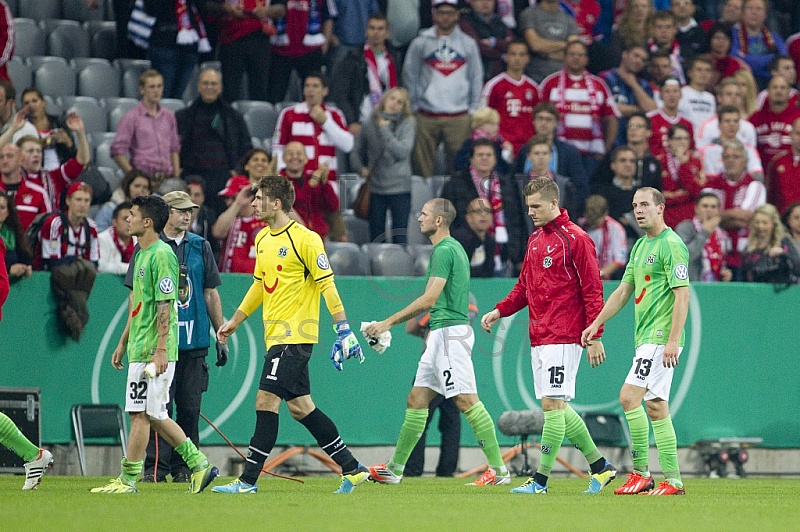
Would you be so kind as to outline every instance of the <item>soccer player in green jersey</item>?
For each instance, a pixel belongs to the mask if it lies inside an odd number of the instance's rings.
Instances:
[[[465,414],[488,461],[489,467],[482,476],[470,485],[496,485],[510,483],[510,475],[502,459],[497,440],[493,420],[478,397],[471,352],[475,337],[468,318],[470,269],[469,259],[460,243],[450,236],[450,226],[455,217],[455,208],[448,199],[436,198],[426,202],[418,219],[421,232],[429,237],[434,247],[428,267],[425,292],[405,308],[382,321],[373,323],[364,331],[367,338],[375,338],[391,328],[430,309],[430,333],[425,351],[419,363],[414,384],[407,400],[408,405],[393,458],[390,462],[370,467],[370,476],[375,481],[387,484],[397,484],[401,482],[405,465],[424,429],[428,415],[428,406],[437,393],[448,399],[453,398],[459,410]]]
[[[218,474],[217,468],[213,466],[186,435],[178,424],[168,416],[166,406],[178,356],[178,334],[177,311],[175,302],[178,273],[177,257],[168,244],[160,240],[159,235],[170,216],[170,208],[161,197],[152,195],[135,198],[128,219],[131,235],[137,236],[140,249],[135,258],[132,290],[129,299],[129,313],[127,323],[110,361],[115,369],[123,370],[122,359],[127,351],[129,360],[126,405],[131,421],[127,452],[121,463],[121,474],[107,485],[92,489],[92,493],[136,493],[136,477],[141,473],[151,427],[163,437],[181,456],[192,471],[188,493],[201,493]],[[145,369],[149,362],[155,365],[155,376],[149,376]]]
[[[632,204],[637,224],[646,234],[634,244],[621,284],[608,299],[599,315],[582,333],[582,343],[586,344],[596,333],[599,327],[619,312],[633,295],[635,304],[635,341],[636,353],[630,370],[620,393],[620,399],[630,429],[634,470],[625,484],[613,493],[618,494],[683,495],[685,492],[678,465],[676,436],[669,412],[669,396],[673,374],[685,341],[684,327],[688,312],[689,298],[688,250],[681,239],[664,221],[665,200],[661,192],[649,187],[642,187],[635,193]],[[650,474],[648,465],[649,428],[648,415],[652,425],[658,452],[658,457],[666,480],[656,487]],[[641,401],[646,403],[646,413]]]

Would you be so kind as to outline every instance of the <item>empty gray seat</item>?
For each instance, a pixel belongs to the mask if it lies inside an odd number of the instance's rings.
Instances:
[[[100,103],[97,99],[93,97],[83,96],[75,96],[70,95],[66,96],[62,96],[58,97],[56,101],[62,109],[66,109],[73,105],[76,102],[87,102],[96,105],[100,105]]]
[[[345,212],[343,215],[349,241],[359,245],[368,243],[370,241],[369,234],[369,227],[367,222],[354,216],[351,212]]]
[[[90,64],[102,64],[111,65],[110,61],[107,59],[96,57],[80,57],[78,58],[71,58],[68,62],[73,68],[76,72],[80,72],[84,68]]]
[[[278,117],[278,113],[273,108],[265,107],[252,107],[243,114],[246,123],[251,136],[262,138],[271,137],[274,131]]]
[[[251,143],[253,146],[253,148],[259,148],[263,149],[264,148],[262,140],[257,137],[251,137]]]
[[[340,207],[345,210],[350,209],[361,185],[365,180],[357,174],[342,173],[337,175],[337,182],[339,186]]]
[[[200,64],[199,69],[201,71],[205,70],[210,68],[219,72],[221,72],[221,61],[205,61]]]
[[[87,32],[79,24],[73,27],[61,25],[53,29],[48,36],[48,46],[49,54],[70,59],[77,57],[88,57],[90,54],[90,40]]]
[[[51,63],[59,63],[65,65],[69,65],[66,59],[62,57],[54,56],[48,56],[32,56],[25,59],[26,64],[28,64],[34,72],[43,65]]]
[[[119,72],[109,63],[93,63],[85,65],[79,72],[77,79],[79,95],[90,96],[97,98],[110,97],[118,96],[120,92],[120,79]]]
[[[115,136],[115,132],[98,132],[94,133],[87,134],[87,138],[91,149],[93,153],[100,144],[108,140],[113,142]]]
[[[421,210],[425,203],[434,197],[430,182],[428,179],[418,176],[412,176],[411,181],[412,186],[411,195],[411,208],[409,218],[407,224],[407,244],[429,244],[429,239],[420,232],[417,219]]]
[[[36,20],[55,19],[60,17],[61,11],[60,0],[19,0],[19,16]]]
[[[151,68],[151,64],[150,60],[142,59],[118,58],[113,61],[114,66],[118,68],[119,70],[124,72],[125,70],[132,69],[142,72],[147,69]]]
[[[46,113],[52,115],[62,115],[64,107],[57,103],[55,99],[50,96],[46,95],[45,94],[44,99],[46,103]]]
[[[232,103],[232,107],[241,113],[244,114],[251,109],[256,108],[261,108],[267,110],[274,110],[275,108],[270,102],[266,102],[258,100],[238,100]]]
[[[365,275],[365,268],[366,256],[357,244],[350,242],[327,242],[325,246],[331,268],[335,275],[340,276],[361,276]]]
[[[433,249],[433,245],[429,244],[427,245],[420,245],[408,246],[408,250],[413,255],[414,261],[414,275],[419,276],[425,276]]]
[[[15,88],[17,88],[18,100],[21,95],[21,90],[32,85],[33,77],[33,70],[29,65],[19,60],[11,60],[6,63],[8,74],[11,81]]]
[[[118,168],[118,166],[114,160],[110,155],[110,147],[113,141],[114,140],[107,140],[96,146],[94,162],[98,166],[103,166],[114,169]]]
[[[31,19],[19,18],[15,18],[13,22],[14,26],[15,44],[14,53],[15,57],[26,58],[33,56],[41,56],[46,54],[46,33]]]
[[[450,175],[435,175],[430,178],[430,184],[433,195],[433,197],[441,197],[441,192],[446,181],[450,179]]]
[[[160,105],[171,110],[175,112],[185,108],[187,103],[180,99],[164,98],[160,101]]]
[[[72,28],[80,26],[80,23],[74,20],[70,20],[64,19],[57,18],[53,19],[49,19],[41,20],[37,23],[48,35],[56,28],[62,26],[66,26]]]
[[[34,75],[34,84],[42,93],[56,97],[61,96],[74,95],[76,91],[76,84],[75,73],[69,65],[52,62],[37,68]]]
[[[102,174],[104,178],[109,184],[112,191],[118,188],[122,178],[121,172],[117,172],[114,168],[99,166],[98,169]]]
[[[90,36],[90,43],[91,55],[95,57],[104,58],[110,60],[114,59],[116,52],[116,29],[113,27],[103,27]]]
[[[135,69],[128,69],[123,72],[121,81],[122,85],[121,96],[132,98],[138,98],[142,95],[139,89],[139,77],[142,72]]]
[[[131,109],[134,106],[138,104],[139,100],[140,99],[124,97],[116,96],[110,97],[104,97],[99,100],[100,105],[104,107],[109,111],[114,108],[120,105],[126,106],[129,105]]]
[[[374,243],[370,243],[363,246],[368,259],[368,269],[367,274],[376,276],[393,277],[414,276],[414,261],[403,246],[396,244]]]
[[[67,112],[75,112],[83,119],[86,133],[93,133],[106,132],[108,128],[108,116],[106,110],[101,107],[97,102],[83,101],[75,101],[67,108]]]
[[[279,112],[288,107],[292,107],[298,104],[300,102],[294,101],[283,101],[279,102],[274,105],[277,111]]]

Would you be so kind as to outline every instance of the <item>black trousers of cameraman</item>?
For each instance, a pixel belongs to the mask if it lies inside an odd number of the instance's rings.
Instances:
[[[195,444],[199,446],[199,417],[201,409],[202,394],[208,389],[209,372],[205,358],[209,349],[203,349],[179,351],[179,356],[170,390],[170,397],[167,406],[168,415],[173,418],[173,403],[176,411],[175,420],[185,433]],[[162,438],[151,430],[144,463],[144,476],[153,475],[159,481],[164,481],[167,475],[172,474],[173,480],[180,472],[191,476],[191,471],[178,453]],[[158,440],[158,463],[156,469],[156,436]]]
[[[440,456],[435,472],[436,476],[445,477],[452,477],[456,471],[460,448],[461,426],[461,414],[457,407],[452,399],[446,399],[441,395],[437,395],[429,405],[429,413],[425,429],[407,461],[404,471],[404,476],[421,476],[424,470],[426,434],[434,413],[437,408],[439,409],[439,417],[438,428],[441,433]]]

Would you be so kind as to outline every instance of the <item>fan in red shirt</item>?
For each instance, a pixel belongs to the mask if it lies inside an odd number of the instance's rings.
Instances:
[[[16,145],[6,144],[0,148],[0,190],[7,193],[13,200],[18,212],[22,230],[25,231],[37,215],[53,211],[52,206],[45,190],[41,187],[30,181],[23,179],[20,162],[20,150]]]
[[[696,152],[690,150],[691,134],[688,128],[683,124],[677,124],[670,127],[668,135],[668,147],[658,157],[662,170],[662,184],[666,207],[664,213],[664,220],[669,227],[674,228],[682,221],[691,219],[694,215],[694,203],[706,182],[701,161]]]
[[[800,118],[794,120],[790,133],[791,145],[789,149],[779,152],[774,158],[767,170],[767,190],[768,202],[772,204],[782,213],[794,202],[800,201]]]
[[[662,81],[660,91],[663,108],[646,113],[652,124],[652,136],[650,140],[650,152],[657,157],[665,151],[667,147],[669,128],[679,123],[685,125],[691,133],[691,149],[695,150],[694,139],[694,129],[688,118],[678,112],[678,105],[682,95],[681,86],[677,78],[671,76]]]
[[[770,80],[768,87],[768,100],[763,107],[754,113],[750,119],[756,130],[757,142],[757,148],[761,157],[763,167],[767,168],[776,154],[782,150],[791,149],[790,132],[794,121],[800,117],[800,109],[789,104],[790,87],[788,82],[783,76],[777,75]]]
[[[328,168],[324,165],[313,171],[306,169],[308,159],[305,154],[304,146],[299,141],[291,141],[284,147],[283,160],[286,166],[279,173],[291,179],[295,189],[295,200],[292,211],[289,216],[298,221],[309,229],[319,234],[324,239],[328,233],[329,227],[323,215],[334,212],[339,208],[339,200],[328,178]]]
[[[500,125],[498,133],[513,145],[515,156],[523,145],[533,136],[534,132],[532,117],[533,108],[539,101],[538,87],[532,79],[524,75],[524,70],[530,58],[527,44],[522,41],[514,41],[509,44],[504,58],[507,65],[506,71],[491,79],[486,83],[481,94],[482,105],[494,108],[500,115]]]
[[[212,237],[219,239],[224,239],[219,268],[221,273],[243,273],[252,274],[255,268],[256,260],[255,238],[260,230],[268,224],[258,219],[258,213],[252,204],[253,198],[248,178],[240,175],[230,178],[227,182],[225,188],[217,194],[223,196],[228,207],[218,218],[212,228]]]

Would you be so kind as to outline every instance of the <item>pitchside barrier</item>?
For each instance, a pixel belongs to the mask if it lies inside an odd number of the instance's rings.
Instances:
[[[767,448],[800,448],[800,418],[796,415],[800,396],[799,336],[800,286],[777,292],[769,284],[693,284],[685,347],[673,380],[670,406],[680,446],[722,437],[762,437]],[[56,305],[50,290],[49,274],[36,272],[32,278],[13,284],[0,324],[0,386],[41,388],[41,441],[51,444],[72,442],[70,408],[77,403],[124,403],[126,373],[112,368],[109,358],[125,325],[128,292],[119,276],[99,274],[89,301],[90,320],[78,344],[57,332]],[[320,340],[310,362],[312,394],[317,404],[336,422],[346,442],[352,445],[394,445],[402,421],[407,396],[421,351],[421,339],[407,335],[402,325],[392,328],[392,346],[382,355],[369,348],[359,334],[367,358],[362,365],[348,359],[343,372],[336,372],[328,357],[335,335],[331,318],[322,302]],[[527,309],[500,322],[489,335],[479,327],[479,318],[512,289],[514,279],[476,279],[470,284],[479,308],[473,356],[480,398],[496,420],[504,411],[537,408],[532,383]],[[248,444],[255,421],[253,406],[265,352],[260,309],[231,338],[230,360],[224,368],[216,368],[213,344],[208,357],[210,380],[201,411],[236,444]],[[633,300],[607,325],[603,338],[608,361],[593,370],[582,360],[573,407],[578,411],[619,411],[618,393],[633,358]],[[362,321],[381,320],[419,296],[424,278],[367,278],[341,277],[336,280],[351,325],[356,331]],[[253,280],[249,275],[227,274],[220,289],[225,317],[232,315]],[[283,406],[278,444],[314,444],[304,427],[292,420]],[[207,445],[225,443],[201,420],[201,443]],[[475,445],[468,424],[464,423],[463,444]],[[516,439],[498,434],[501,445],[514,445]],[[428,444],[438,445],[438,431],[432,430]],[[605,283],[606,298],[617,283]]]

